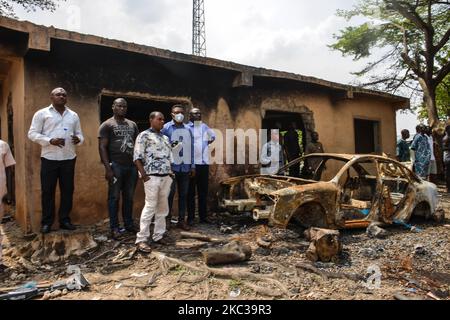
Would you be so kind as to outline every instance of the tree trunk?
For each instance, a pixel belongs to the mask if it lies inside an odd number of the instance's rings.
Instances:
[[[439,123],[439,119],[437,110],[436,99],[436,87],[431,84],[427,83],[424,79],[419,79],[420,87],[421,85],[424,95],[424,101],[427,108],[429,121],[429,125],[433,128],[437,127]]]
[[[419,82],[422,88],[424,95],[424,101],[427,108],[428,114],[429,123],[430,127],[434,129],[439,126],[439,119],[437,110],[436,97],[436,87],[432,84],[427,83],[424,79],[419,79]],[[434,152],[436,158],[436,162],[438,171],[438,176],[442,176],[444,174],[443,151],[442,149],[441,138],[433,134],[436,143]]]

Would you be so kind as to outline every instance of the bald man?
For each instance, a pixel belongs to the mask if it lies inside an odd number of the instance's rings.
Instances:
[[[50,99],[52,103],[49,107],[40,110],[34,115],[28,135],[30,140],[41,145],[42,149],[41,156],[41,186],[42,194],[41,198],[42,210],[42,227],[41,232],[44,234],[50,233],[55,217],[55,195],[57,182],[59,183],[61,198],[59,212],[60,229],[75,230],[75,226],[71,222],[70,215],[73,204],[74,182],[74,177],[76,158],[76,147],[82,144],[84,140],[83,134],[81,128],[79,116],[66,106],[67,102],[67,92],[62,88],[56,88],[51,93]]]
[[[134,152],[134,145],[139,132],[138,128],[136,123],[125,118],[128,110],[128,105],[126,100],[122,98],[118,98],[113,103],[112,107],[113,117],[101,124],[99,131],[99,151],[102,162],[105,168],[105,178],[109,185],[108,200],[108,205],[110,221],[111,237],[117,240],[125,231],[135,234],[136,232],[133,220],[133,201],[138,177],[137,170],[134,164],[133,158]],[[119,209],[119,203],[122,196],[122,214],[125,229],[120,228],[118,215]]]

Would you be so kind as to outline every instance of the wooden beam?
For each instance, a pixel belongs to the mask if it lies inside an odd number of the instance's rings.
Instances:
[[[51,49],[50,33],[52,32],[52,28],[46,29],[48,28],[35,28],[34,30],[29,33],[29,35],[28,48],[38,50],[45,51],[49,52]]]
[[[343,91],[337,91],[332,93],[331,95],[331,99],[333,103],[336,103],[343,100],[351,100],[355,98],[354,91],[352,90],[347,90]]]
[[[240,87],[253,87],[253,74],[250,72],[244,71],[235,77],[235,78],[232,85],[233,88]]]

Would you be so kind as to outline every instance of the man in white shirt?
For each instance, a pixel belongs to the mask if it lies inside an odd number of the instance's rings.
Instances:
[[[4,213],[3,199],[12,193],[9,187],[8,189],[7,178],[7,170],[11,170],[12,166],[16,164],[10,148],[8,144],[0,139],[0,225],[2,221]],[[0,275],[8,268],[3,264],[2,255],[2,230],[0,230]]]
[[[284,158],[283,149],[280,143],[280,135],[279,130],[271,130],[271,140],[263,146],[260,158],[261,166],[261,175],[276,175],[280,169],[284,166]]]
[[[76,158],[75,146],[83,144],[84,140],[78,115],[66,106],[67,100],[67,92],[62,88],[57,88],[52,91],[51,96],[52,104],[48,107],[40,110],[34,115],[28,135],[30,140],[42,146],[41,159],[41,185],[42,195],[41,199],[42,207],[42,227],[41,232],[45,234],[49,233],[53,224],[55,216],[55,196],[56,186],[59,180],[61,196],[61,202],[59,212],[59,220],[61,228],[67,230],[75,230],[76,228],[72,224],[70,218],[73,203],[74,181],[74,177]]]

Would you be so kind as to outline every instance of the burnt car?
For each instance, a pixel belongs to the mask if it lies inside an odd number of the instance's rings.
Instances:
[[[255,220],[269,220],[269,225],[285,229],[290,222],[295,222],[307,228],[314,227],[333,229],[367,228],[372,222],[381,222],[387,224],[406,224],[414,214],[429,219],[435,217],[438,201],[437,186],[421,179],[403,164],[386,157],[371,155],[313,154],[298,159],[281,168],[276,175],[255,175],[232,178],[222,182],[219,194],[219,207],[231,213],[252,213]],[[290,169],[298,165],[302,173],[300,178],[288,176]]]

